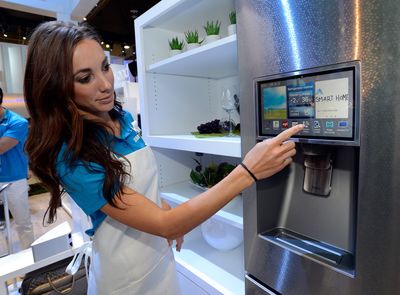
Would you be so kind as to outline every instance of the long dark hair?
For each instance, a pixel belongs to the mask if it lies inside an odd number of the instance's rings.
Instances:
[[[44,217],[48,214],[48,223],[54,222],[64,189],[59,188],[62,184],[56,170],[56,161],[62,145],[66,144],[68,148],[68,153],[64,159],[69,161],[70,166],[79,159],[90,169],[90,162],[97,163],[105,169],[105,179],[103,187],[103,194],[109,204],[115,207],[114,196],[122,196],[122,185],[127,175],[121,162],[117,160],[110,147],[110,131],[106,125],[100,121],[89,120],[82,116],[73,100],[74,93],[72,59],[74,50],[79,41],[86,39],[91,39],[100,43],[100,39],[96,32],[90,27],[85,25],[77,25],[56,21],[43,23],[36,28],[29,41],[27,61],[24,83],[24,96],[31,119],[30,132],[25,146],[29,157],[31,170],[43,183],[51,194],[49,205]],[[114,119],[123,115],[121,104],[116,101],[114,107],[110,112],[110,116]]]

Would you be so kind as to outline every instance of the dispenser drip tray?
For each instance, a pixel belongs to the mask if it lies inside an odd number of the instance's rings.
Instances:
[[[261,234],[261,236],[277,244],[299,251],[305,255],[313,258],[319,260],[333,264],[337,267],[348,271],[354,269],[354,256],[350,253],[320,241],[315,240],[305,236],[298,234],[286,229],[276,228],[271,231]]]

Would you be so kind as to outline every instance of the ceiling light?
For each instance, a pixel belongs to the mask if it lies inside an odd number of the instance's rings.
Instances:
[[[24,40],[28,39],[24,36],[21,38]]]
[[[104,45],[107,47],[105,48],[110,48],[110,45],[108,44]]]
[[[101,41],[101,45],[105,44],[103,43],[105,42]]]
[[[7,38],[9,36],[5,33],[2,35]]]
[[[124,45],[124,49],[129,49],[131,47],[128,45]]]

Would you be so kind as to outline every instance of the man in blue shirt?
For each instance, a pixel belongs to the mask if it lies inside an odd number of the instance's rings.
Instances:
[[[29,209],[28,196],[28,184],[27,180],[28,174],[28,162],[27,157],[24,151],[24,146],[28,132],[28,123],[26,119],[11,111],[2,107],[3,97],[3,92],[0,87],[0,187],[7,183],[12,183],[6,190],[9,207],[14,219],[21,247],[23,249],[29,248],[34,239],[33,230]]]

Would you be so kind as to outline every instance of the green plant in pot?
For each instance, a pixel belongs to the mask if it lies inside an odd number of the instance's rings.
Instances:
[[[199,41],[199,36],[197,30],[193,30],[195,31],[189,31],[185,32],[185,37],[187,44],[187,49],[191,49],[199,47],[202,42],[203,41]]]
[[[213,186],[220,181],[230,173],[235,167],[235,166],[226,162],[223,162],[219,164],[212,163],[203,169],[202,165],[198,160],[194,159],[197,164],[196,168],[191,170],[190,177],[193,183],[201,187],[205,188],[209,188]]]
[[[170,56],[172,56],[181,53],[181,52],[183,48],[183,41],[179,40],[178,37],[175,37],[168,41],[169,42],[170,50]]]
[[[232,35],[236,34],[236,13],[235,11],[231,11],[229,14],[229,18],[230,24],[228,27],[228,35]]]
[[[221,23],[217,20],[218,21],[207,21],[205,25],[203,27],[206,33],[206,42],[209,43],[216,40],[220,39],[220,35],[219,35]]]

